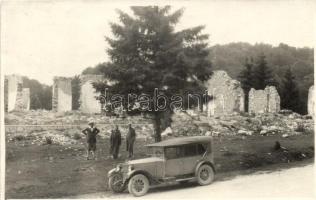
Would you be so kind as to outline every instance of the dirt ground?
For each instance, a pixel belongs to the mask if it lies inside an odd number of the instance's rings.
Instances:
[[[315,191],[314,176],[314,164],[307,164],[301,161],[302,166],[293,166],[289,169],[275,170],[270,169],[265,171],[264,169],[260,167],[260,171],[256,173],[252,173],[248,175],[242,175],[226,180],[218,180],[209,185],[202,187],[195,183],[190,183],[183,185],[178,184],[166,187],[163,186],[158,188],[151,188],[145,196],[139,197],[136,199],[207,199],[207,197],[214,199],[258,199],[262,198],[266,199],[268,198],[295,199],[315,199],[316,195]],[[126,191],[119,194],[115,193],[101,192],[75,196],[71,196],[66,198],[73,199],[131,199],[132,195]]]
[[[65,146],[53,144],[39,145],[33,145],[30,140],[25,139],[7,142],[6,147],[6,198],[58,198],[83,194],[109,191],[107,184],[107,172],[119,162],[124,162],[127,155],[125,149],[125,141],[123,141],[121,148],[121,155],[120,159],[113,161],[109,156],[109,143],[108,139],[99,138],[97,148],[98,160],[85,160],[85,147],[82,145],[69,145]],[[230,178],[239,174],[256,172],[258,169],[267,166],[273,166],[274,169],[286,168],[290,166],[300,165],[300,163],[310,163],[314,162],[314,134],[300,135],[283,138],[279,135],[267,136],[261,136],[257,135],[249,136],[236,136],[214,137],[214,150],[217,174],[217,180]],[[146,151],[144,145],[146,140],[138,140],[135,146],[135,158],[146,157]],[[287,150],[273,150],[275,141],[279,141]]]

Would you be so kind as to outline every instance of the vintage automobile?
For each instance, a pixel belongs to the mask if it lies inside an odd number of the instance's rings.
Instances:
[[[215,174],[212,147],[212,137],[206,136],[196,136],[194,137],[184,137],[166,140],[164,141],[147,145],[149,151],[150,157],[146,158],[133,160],[117,165],[118,166],[108,172],[109,187],[115,192],[123,192],[127,187],[130,194],[137,196],[141,196],[146,194],[150,187],[166,183],[174,182],[185,183],[191,181],[197,181],[199,185],[207,185],[213,182]]]

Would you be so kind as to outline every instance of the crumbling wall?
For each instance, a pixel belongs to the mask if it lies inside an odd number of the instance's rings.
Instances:
[[[84,75],[80,76],[81,87],[80,96],[80,108],[79,110],[84,113],[101,113],[101,106],[100,102],[95,98],[97,97],[101,94],[97,92],[96,92],[92,85],[93,82],[101,81],[103,79],[103,75]]]
[[[15,110],[29,110],[30,108],[30,89],[28,88],[22,88],[22,86],[19,86],[18,89],[17,98],[16,103]]]
[[[273,86],[268,86],[263,90],[256,90],[252,88],[249,93],[249,112],[252,113],[264,113],[268,112],[272,113],[276,113],[280,111],[280,97],[275,87]]]
[[[268,86],[264,89],[267,90],[268,100],[268,112],[272,113],[276,113],[280,111],[280,97],[275,87],[273,86]]]
[[[23,108],[26,110],[30,110],[30,88],[23,88],[22,95]]]
[[[212,100],[208,102],[205,107],[208,116],[216,116],[226,114],[230,114],[234,112],[244,112],[244,93],[241,87],[240,82],[234,80],[224,71],[214,71],[211,79],[207,81],[206,86],[208,91],[208,95],[212,96]]]
[[[17,99],[18,99],[22,92],[22,77],[18,75],[7,75],[9,76],[5,76],[5,91],[4,95],[5,101],[5,107],[8,112],[15,110],[16,108]]]
[[[314,85],[313,85],[309,88],[308,97],[308,114],[312,116],[314,116]]]
[[[256,90],[253,88],[252,88],[249,93],[249,107],[248,111],[251,113],[264,113],[268,111],[268,97],[265,90]]]
[[[72,110],[72,91],[71,82],[72,78],[64,77],[54,77],[53,89],[52,104],[52,110],[59,112],[68,111]]]

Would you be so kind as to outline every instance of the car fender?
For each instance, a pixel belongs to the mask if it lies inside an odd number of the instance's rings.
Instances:
[[[116,171],[116,168],[114,168],[109,171],[108,172],[107,176],[110,177],[119,172]]]
[[[127,176],[125,182],[128,182],[130,178],[137,174],[141,174],[147,177],[150,183],[153,183],[155,180],[153,176],[149,173],[143,170],[133,170],[129,172],[128,171]]]
[[[213,163],[209,161],[201,160],[203,161],[198,162],[198,163],[195,168],[195,175],[196,177],[199,167],[203,165],[203,164],[207,164],[207,165],[211,166],[215,174],[216,171]]]

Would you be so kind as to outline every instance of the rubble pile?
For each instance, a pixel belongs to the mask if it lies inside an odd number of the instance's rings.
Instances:
[[[282,134],[283,137],[287,137],[293,135],[314,133],[314,123],[311,117],[300,115],[296,113],[288,112],[282,113],[273,113],[251,114],[243,113],[241,114],[235,113],[223,116],[211,118],[201,115],[197,119],[183,112],[181,113],[175,113],[172,118],[172,122],[171,128],[174,136],[204,135],[210,135],[214,136],[223,135],[240,135],[249,136],[255,134],[259,134],[265,136],[277,134]]]
[[[64,112],[61,113],[44,110],[31,110],[29,111],[23,111],[6,113],[5,118],[5,124],[8,125],[85,125],[91,120],[98,124],[126,124],[130,123],[137,124],[151,124],[151,120],[138,116],[132,117],[128,116],[124,119],[115,117],[111,117],[100,114],[88,114],[82,113],[78,111]]]
[[[84,136],[81,131],[88,126],[88,121],[94,121],[100,130],[99,137],[106,138],[110,136],[110,132],[114,127],[114,125],[118,125],[124,138],[128,130],[128,124],[131,123],[136,131],[139,138],[153,136],[153,128],[152,119],[140,116],[136,116],[123,118],[111,117],[99,114],[85,114],[77,111],[65,112],[61,113],[42,110],[32,110],[27,112],[14,112],[6,113],[5,117],[6,131],[7,138],[12,141],[16,137],[39,137],[35,139],[35,143],[45,143],[45,138],[50,137],[57,144],[66,144],[75,142],[74,138],[77,137]]]
[[[87,125],[88,121],[94,121],[100,130],[99,138],[108,138],[114,125],[118,125],[124,138],[128,130],[128,124],[131,123],[136,130],[138,138],[151,138],[154,133],[154,128],[153,121],[150,117],[136,116],[130,116],[123,118],[111,117],[99,114],[84,114],[76,111],[60,113],[38,110],[37,111],[19,112],[10,112],[5,115],[6,130],[7,138],[13,140],[17,136],[25,137],[34,136],[36,143],[45,143],[46,138],[51,138],[53,143],[60,144],[69,144],[76,143],[79,137],[84,137],[81,132]],[[245,136],[258,135],[267,136],[279,134],[283,137],[289,137],[295,135],[314,133],[314,124],[313,119],[309,116],[303,116],[288,110],[282,110],[278,113],[261,113],[256,114],[240,113],[234,113],[220,116],[208,117],[204,113],[192,114],[185,112],[177,112],[172,115],[172,119],[171,127],[168,127],[162,134],[163,138],[170,137],[204,135],[216,136],[235,135]]]

